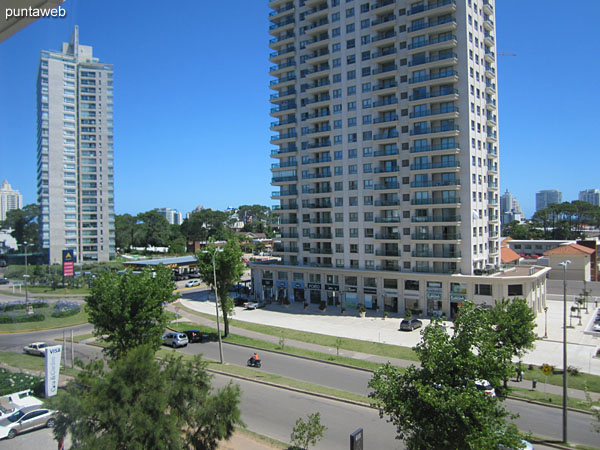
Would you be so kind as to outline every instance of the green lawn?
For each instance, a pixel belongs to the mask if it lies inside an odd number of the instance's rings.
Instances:
[[[586,389],[591,392],[600,392],[600,376],[598,376],[580,372],[578,375],[568,375],[568,387],[575,389],[584,390]],[[543,383],[545,380],[545,376],[539,367],[535,366],[531,369],[524,365],[524,373],[523,378],[529,380],[537,379],[539,383]],[[562,374],[552,374],[548,376],[548,384],[562,386]]]
[[[336,348],[336,341],[340,340],[340,349],[353,351],[368,354],[413,361],[418,361],[415,352],[410,348],[386,344],[383,344],[333,336],[288,329],[241,321],[233,319],[229,322],[231,326],[281,338],[282,337],[286,340],[294,340]],[[180,306],[178,306],[182,309],[195,315],[215,321],[215,316],[205,314]]]
[[[520,398],[538,401],[538,402],[562,406],[562,395],[546,393],[543,392],[543,385],[537,385],[537,390],[533,391],[521,388],[511,388],[511,395]],[[584,400],[569,397],[567,400],[567,407],[589,411],[591,410],[591,406]]]
[[[41,308],[35,310],[36,314],[38,312],[46,315],[46,320],[39,322],[13,323],[9,324],[0,324],[0,333],[15,332],[29,330],[36,331],[61,327],[67,327],[87,323],[87,313],[82,310],[77,314],[72,316],[60,318],[51,317],[51,313],[53,312],[53,307]]]
[[[88,295],[90,292],[89,288],[63,288],[53,289],[49,286],[39,285],[31,286],[31,284],[28,288],[29,293],[40,294],[63,295]],[[25,297],[26,294],[24,284],[21,288],[20,294],[16,288],[14,294],[12,289],[3,289],[2,292],[3,294],[21,297]]]
[[[35,356],[23,353],[0,352],[0,360],[5,364],[9,366],[21,369],[45,372],[45,357]],[[79,370],[69,368],[61,367],[61,373],[64,374],[74,376]]]

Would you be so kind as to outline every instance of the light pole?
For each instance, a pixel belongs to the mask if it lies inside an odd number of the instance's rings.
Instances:
[[[223,358],[222,341],[220,329],[219,311],[218,296],[217,282],[216,275],[216,265],[215,261],[216,253],[222,251],[222,250],[217,247],[212,255],[213,273],[213,277],[215,293],[215,300],[216,312],[217,326],[219,347],[220,363],[223,364]]]
[[[23,241],[24,252],[25,258],[25,272],[24,277],[25,281],[26,299],[26,304],[28,304],[29,303],[28,298],[28,277],[29,279],[28,271],[27,250],[27,242]]]
[[[571,263],[570,259],[558,264],[563,267],[563,443],[567,443],[567,326],[566,322],[567,312],[567,280],[566,276],[567,272],[567,266]]]
[[[547,338],[547,315],[548,307],[546,306],[544,307],[545,319],[545,331],[544,338]]]

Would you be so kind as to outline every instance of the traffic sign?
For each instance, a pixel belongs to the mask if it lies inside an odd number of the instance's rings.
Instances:
[[[553,367],[548,364],[544,363],[541,367],[542,372],[547,376],[551,374],[553,371]]]

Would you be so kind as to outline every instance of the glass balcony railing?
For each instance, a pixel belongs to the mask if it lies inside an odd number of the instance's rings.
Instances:
[[[408,28],[406,31],[410,33],[433,27],[445,24],[456,24],[456,19],[452,17],[448,17],[450,18],[445,18],[428,22],[426,23],[421,23]]]
[[[371,39],[371,42],[375,42],[386,39],[396,37],[396,32],[394,31],[392,32],[380,33]]]
[[[398,83],[395,81],[390,81],[388,82],[387,82],[375,85],[372,87],[372,91],[376,91],[384,89],[393,88],[397,87]]]
[[[389,173],[398,172],[399,170],[399,166],[391,166],[387,167],[377,167],[374,169],[374,173]]]
[[[397,240],[401,239],[401,237],[400,233],[378,233],[375,235],[375,239],[386,240]]]
[[[447,240],[452,241],[461,240],[461,234],[459,233],[415,233],[410,237],[414,240]]]
[[[418,223],[423,223],[430,222],[434,223],[445,222],[460,222],[461,220],[460,215],[456,215],[452,216],[415,216],[411,217],[411,222]]]
[[[430,3],[426,5],[423,3],[418,6],[416,6],[407,11],[406,15],[412,15],[427,11],[444,6],[451,4],[456,4],[456,0],[438,0],[440,1]]]
[[[411,205],[425,205],[448,204],[457,204],[461,203],[461,202],[459,197],[454,197],[450,198],[442,198],[436,199],[432,198],[428,198],[412,199],[411,201]]]
[[[422,59],[418,59],[408,62],[408,66],[411,67],[429,63],[434,62],[457,58],[457,54],[453,53],[446,53],[435,56],[423,58]]]
[[[431,91],[429,93],[414,95],[409,96],[409,100],[412,101],[422,100],[432,98],[449,95],[455,95],[460,92],[456,89],[439,89],[441,90]]]
[[[409,185],[413,188],[439,187],[450,186],[460,186],[460,180],[454,179],[455,180],[450,180],[430,181],[432,180],[424,181],[414,181]]]
[[[435,127],[425,128],[415,128],[410,131],[410,135],[418,135],[438,133],[445,132],[456,131],[460,130],[458,125],[448,125],[446,126]]]
[[[460,167],[460,161],[446,161],[448,162],[430,163],[426,163],[412,164],[410,167],[411,170],[425,170],[434,169],[447,168]]]
[[[375,190],[398,189],[400,188],[400,184],[396,182],[391,182],[389,183],[375,184],[374,187]]]
[[[428,145],[416,147],[413,147],[410,149],[410,153],[417,153],[433,151],[452,150],[459,150],[459,143],[455,142],[448,143],[439,145]]]
[[[409,116],[411,118],[416,118],[443,114],[459,112],[458,107],[454,106],[448,106],[441,109],[437,109],[423,110],[410,113]]]
[[[409,84],[413,84],[428,81],[441,79],[449,77],[458,76],[458,72],[453,70],[447,71],[435,74],[425,75],[414,77],[409,79]]]
[[[412,252],[412,256],[415,257],[438,258],[460,258],[462,253],[458,250],[452,251],[438,251],[426,250],[422,251],[416,250]]]
[[[413,43],[408,45],[408,50],[419,48],[426,46],[432,45],[449,41],[457,41],[456,36],[452,35],[446,35],[436,38],[432,38],[427,40],[417,41]]]
[[[388,5],[395,4],[395,0],[384,0],[375,3],[371,5],[371,10],[374,10]]]

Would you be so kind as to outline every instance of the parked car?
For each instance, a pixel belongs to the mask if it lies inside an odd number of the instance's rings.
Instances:
[[[184,333],[186,334],[189,343],[200,342],[204,341],[203,340],[203,335],[200,331],[196,330],[186,330]]]
[[[0,278],[0,285],[4,285],[9,284],[9,280],[6,278]]]
[[[188,338],[185,333],[173,332],[167,334],[163,336],[163,341],[164,345],[170,346],[174,348],[179,347],[184,347],[188,345]]]
[[[25,353],[38,356],[45,356],[45,348],[49,345],[43,342],[35,342],[37,343],[32,343],[27,346],[26,345],[23,349]]]
[[[244,304],[244,308],[248,310],[253,310],[258,308],[259,306],[260,305],[256,302],[247,302]]]
[[[496,395],[495,390],[487,380],[481,379],[475,381],[475,384],[478,390],[482,391],[487,395],[491,397],[496,397]]]
[[[200,280],[194,279],[190,280],[185,284],[185,287],[193,287],[200,286],[201,283]]]
[[[38,406],[30,406],[21,409],[9,416],[0,420],[0,439],[6,438],[11,439],[21,432],[45,427],[52,428],[56,421],[55,417],[56,411],[51,410]]]
[[[422,321],[418,319],[403,319],[401,322],[399,330],[404,331],[412,331],[418,328],[422,327]]]
[[[534,450],[534,446],[529,442],[525,440],[521,440],[521,446],[517,449],[509,449],[503,445],[499,445],[498,449],[501,450]]]
[[[34,406],[40,406],[44,403],[32,395],[31,389],[10,394],[0,397],[0,419],[10,416],[16,411],[25,407]]]

